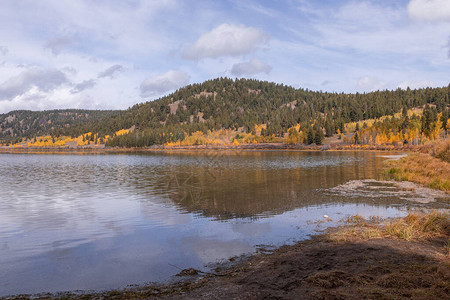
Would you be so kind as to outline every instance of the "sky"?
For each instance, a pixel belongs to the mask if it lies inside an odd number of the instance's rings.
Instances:
[[[214,1],[192,0],[76,0],[1,0],[0,5],[0,114],[19,109],[38,110],[72,108],[95,109],[125,109],[135,104],[153,100],[170,93],[181,87],[219,77],[240,78],[252,78],[285,84],[298,88],[335,92],[368,92],[376,90],[447,86],[450,82],[450,0],[294,0],[252,1],[228,0]]]

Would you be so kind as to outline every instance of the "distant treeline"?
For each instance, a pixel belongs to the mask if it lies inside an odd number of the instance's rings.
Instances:
[[[25,138],[35,138],[39,136],[51,134],[55,135],[70,127],[75,127],[90,121],[112,116],[119,111],[97,110],[67,109],[63,110],[31,111],[25,110],[20,110],[14,111],[4,114],[0,114],[0,141],[11,143],[16,143],[21,141]]]

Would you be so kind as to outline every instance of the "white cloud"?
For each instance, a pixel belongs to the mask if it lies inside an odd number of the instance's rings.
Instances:
[[[372,91],[381,90],[385,88],[386,88],[387,83],[375,77],[365,76],[358,78],[357,87],[358,89],[364,91]]]
[[[266,74],[270,73],[272,67],[266,63],[261,61],[258,59],[252,59],[251,61],[238,63],[233,65],[231,71],[232,74],[236,76],[251,75],[253,75],[259,73],[266,73]]]
[[[206,58],[217,58],[223,56],[238,56],[244,54],[250,53],[258,49],[262,45],[266,44],[270,40],[270,35],[256,28],[250,27],[246,27],[242,25],[231,25],[225,23],[202,35],[193,45],[189,45],[183,48],[182,53],[182,58],[190,60],[200,60]]]
[[[10,78],[1,84],[0,85],[0,99],[5,100],[11,100],[18,96],[25,94],[34,88],[38,91],[43,92],[49,92],[59,87],[64,84],[69,83],[69,81],[64,73],[56,69],[29,68],[18,75]]]
[[[450,0],[411,0],[408,5],[408,13],[411,18],[416,20],[427,21],[446,21],[450,22]]]
[[[52,54],[56,56],[61,53],[61,51],[66,47],[73,43],[72,39],[71,39],[67,37],[56,37],[58,38],[54,38],[48,41],[44,44],[44,49],[48,49],[51,50]]]
[[[98,78],[102,78],[106,77],[113,78],[115,74],[122,72],[124,70],[123,66],[117,64],[110,67],[104,71],[99,73],[98,76]]]
[[[61,69],[62,71],[71,75],[75,75],[79,72],[78,71],[76,68],[68,66],[64,67]]]
[[[141,97],[151,97],[160,95],[167,92],[172,91],[188,84],[191,77],[186,73],[182,71],[175,70],[171,70],[163,74],[150,77],[146,79],[140,84]]]
[[[93,79],[89,79],[91,80],[85,80],[82,82],[78,84],[72,89],[70,91],[71,94],[75,94],[83,91],[94,87],[97,84],[95,80]]]
[[[305,64],[321,63],[326,64],[328,71],[334,67],[333,72],[342,72],[338,69],[354,70],[352,77],[357,79],[361,74],[360,69],[371,70],[369,74],[373,74],[374,70],[384,69],[386,73],[403,68],[405,75],[399,73],[401,77],[394,81],[387,81],[389,87],[395,88],[396,84],[407,78],[409,69],[419,68],[423,72],[427,69],[428,75],[422,74],[424,79],[432,74],[431,68],[443,69],[449,66],[447,49],[443,47],[450,31],[450,22],[410,22],[405,4],[376,1],[353,1],[341,6],[324,8],[324,15],[315,15],[311,27],[316,30],[304,35],[304,29],[294,31],[300,42],[296,41],[304,54],[309,47],[311,53],[306,54],[309,58]],[[347,85],[347,89],[354,89],[348,85],[351,81],[341,81],[341,85]]]

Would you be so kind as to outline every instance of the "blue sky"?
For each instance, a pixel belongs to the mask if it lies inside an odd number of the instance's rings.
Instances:
[[[413,88],[431,86],[447,86],[450,82],[450,0],[319,1],[307,0],[263,1],[184,1],[180,0],[140,1],[5,0],[0,2],[0,113],[18,109],[44,110],[61,108],[124,109],[137,103],[156,99],[190,83],[197,83],[221,76],[255,78],[316,90],[342,92],[366,92],[380,89]]]

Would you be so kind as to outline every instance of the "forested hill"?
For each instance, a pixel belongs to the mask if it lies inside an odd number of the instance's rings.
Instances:
[[[62,130],[88,122],[92,120],[97,120],[103,117],[109,117],[117,113],[117,111],[110,111],[67,109],[65,110],[31,111],[25,110],[12,111],[5,114],[0,114],[0,140],[12,141],[42,135],[61,132]]]
[[[194,132],[224,129],[240,130],[244,132],[255,132],[255,125],[267,124],[260,134],[267,136],[282,136],[293,126],[300,124],[302,128],[315,127],[318,132],[321,127],[329,136],[339,129],[343,132],[344,123],[390,115],[414,107],[423,107],[426,103],[431,104],[433,110],[447,114],[450,94],[450,87],[410,90],[380,91],[361,94],[353,94],[318,92],[257,80],[219,78],[199,84],[189,85],[161,99],[136,105],[131,108],[116,115],[75,127],[70,128],[67,133],[74,136],[87,132],[97,132],[101,135],[111,134],[120,129],[135,128],[136,132],[126,137],[117,137],[123,141],[111,144],[124,146],[125,140],[128,146],[145,146],[177,141]]]
[[[3,132],[12,132],[7,128],[12,128],[14,134],[32,135],[47,130],[54,136],[65,135],[75,137],[90,132],[94,133],[99,140],[108,135],[112,137],[107,144],[111,146],[147,146],[182,141],[196,132],[213,132],[223,129],[228,129],[241,133],[253,134],[259,137],[283,137],[293,127],[301,128],[305,134],[310,132],[320,140],[320,135],[325,134],[329,136],[335,133],[344,133],[344,123],[372,119],[431,104],[426,108],[430,111],[428,123],[434,122],[437,114],[442,112],[443,124],[447,124],[450,93],[450,87],[409,90],[381,91],[359,94],[332,93],[302,89],[296,89],[292,87],[258,80],[218,78],[199,84],[193,84],[180,89],[173,93],[157,100],[135,105],[127,110],[116,112],[68,111],[55,111],[43,112],[42,117],[30,117],[28,122],[21,123],[24,117],[18,117],[18,113],[33,116],[33,112],[13,112],[0,118]],[[119,136],[114,133],[122,129],[131,129],[129,133]],[[268,138],[257,141],[272,141]],[[13,127],[12,123],[20,125]],[[14,120],[11,115],[16,115]]]

